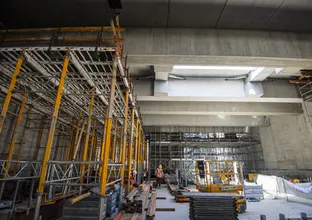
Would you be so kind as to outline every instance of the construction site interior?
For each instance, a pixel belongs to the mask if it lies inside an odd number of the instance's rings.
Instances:
[[[0,6],[0,220],[152,220],[210,220],[257,220],[312,219],[312,2],[307,0],[133,0],[48,0],[44,2],[37,0],[3,0]]]

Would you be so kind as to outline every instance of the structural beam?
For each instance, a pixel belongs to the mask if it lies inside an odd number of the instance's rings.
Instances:
[[[242,65],[256,67],[293,67],[312,68],[311,60],[312,56],[309,52],[311,35],[299,33],[259,31],[207,29],[169,28],[128,28],[124,35],[125,39],[124,46],[125,54],[128,54],[128,62],[131,66],[138,65],[152,65],[161,66],[184,65],[222,65],[237,66]],[[147,45],[146,47],[137,46],[142,44]]]
[[[155,102],[150,101],[148,102],[141,101],[139,104],[142,115],[248,115],[252,116],[271,115],[297,115],[302,113],[302,109],[301,104],[297,103],[256,103],[234,102],[227,103],[227,102],[166,102],[163,101]]]
[[[219,116],[206,116],[198,115],[194,116],[188,115],[142,115],[145,126],[220,126],[225,127],[230,126],[228,127],[243,126],[262,126],[266,125],[266,116],[229,116],[220,114]]]
[[[58,114],[64,87],[66,75],[67,75],[67,70],[69,62],[69,51],[67,51],[66,58],[65,56],[63,67],[59,84],[55,103],[50,127],[49,131],[48,138],[45,150],[44,158],[42,164],[42,165],[37,193],[38,193],[37,198],[36,206],[33,220],[38,220],[39,218],[39,214],[41,203],[46,177],[48,165],[48,162],[50,157],[53,141],[55,130]]]
[[[13,73],[10,84],[6,97],[4,103],[1,113],[0,118],[0,133],[2,132],[3,124],[4,124],[4,120],[6,116],[11,99],[13,90],[15,86],[18,74],[19,74],[21,66],[22,66],[23,60],[23,54],[20,54],[22,55],[18,58],[14,73]]]
[[[139,96],[138,95],[137,100],[139,103],[143,101],[154,101],[175,102],[237,102],[258,103],[302,103],[304,99],[300,98],[268,98],[264,97],[260,98],[249,98],[221,97],[215,98],[211,97],[187,96]]]

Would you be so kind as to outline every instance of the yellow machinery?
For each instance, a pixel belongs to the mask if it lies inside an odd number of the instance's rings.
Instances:
[[[200,192],[215,193],[229,193],[233,194],[236,199],[236,209],[238,213],[243,213],[246,209],[246,199],[244,198],[242,165],[240,162],[228,160],[224,161],[209,160],[205,161],[196,161],[196,187]]]
[[[251,182],[256,182],[257,176],[260,174],[253,173],[249,173],[248,176],[248,180]]]

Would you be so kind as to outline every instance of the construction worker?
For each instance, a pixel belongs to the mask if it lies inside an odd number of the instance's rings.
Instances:
[[[156,179],[157,183],[156,188],[159,187],[159,189],[164,178],[164,174],[162,169],[162,165],[160,164],[158,168],[156,170]]]

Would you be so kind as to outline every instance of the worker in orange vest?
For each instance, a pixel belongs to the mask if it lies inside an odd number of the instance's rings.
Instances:
[[[162,169],[162,165],[160,164],[158,168],[156,170],[156,178],[157,184],[156,186],[160,188],[162,182],[164,178],[164,174]]]

